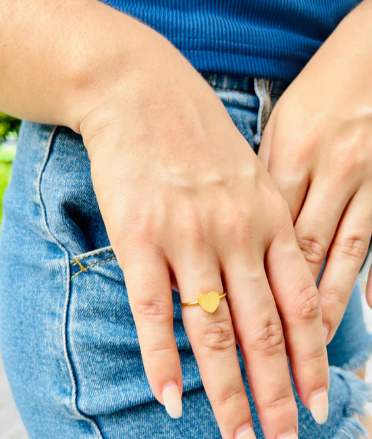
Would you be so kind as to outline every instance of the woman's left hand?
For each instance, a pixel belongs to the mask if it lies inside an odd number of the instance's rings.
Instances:
[[[372,232],[372,27],[372,0],[364,2],[345,19],[280,98],[268,122],[259,151],[259,156],[268,169],[283,196],[287,200],[295,227],[298,242],[316,280],[319,276],[324,259],[327,255],[326,266],[319,285],[324,323],[329,330],[328,341],[332,338],[342,318],[359,271],[366,256]],[[372,305],[372,275],[370,274],[368,292],[370,305]]]

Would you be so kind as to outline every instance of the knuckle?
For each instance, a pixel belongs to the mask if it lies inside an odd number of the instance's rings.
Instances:
[[[325,352],[324,350],[318,350],[318,351],[308,354],[299,358],[299,362],[303,365],[304,364],[311,365],[314,363],[323,363],[326,357]]]
[[[225,390],[221,392],[218,398],[221,405],[231,405],[234,407],[238,406],[239,408],[239,404],[245,400],[246,400],[247,396],[244,387],[240,387],[238,388],[232,388]]]
[[[363,238],[355,236],[341,238],[335,242],[333,246],[336,251],[342,254],[350,257],[354,259],[360,260],[364,259],[367,253],[369,243],[366,242]]]
[[[290,144],[292,156],[288,156],[288,160],[291,165],[291,169],[294,169],[294,174],[305,167],[302,165],[309,163],[309,158],[313,155],[314,151],[313,146],[314,138],[316,137],[315,130],[310,137],[307,133],[303,132],[297,134],[296,137],[291,137],[286,141]],[[301,165],[301,168],[298,166]]]
[[[319,241],[320,239],[313,237],[308,238],[304,237],[297,237],[298,244],[307,262],[318,264],[322,264],[327,253],[327,249],[325,245]]]
[[[199,340],[199,344],[203,347],[210,351],[214,351],[225,350],[230,348],[235,345],[235,337],[232,322],[228,320],[221,320],[209,324],[204,326],[204,328],[200,331]]]
[[[296,164],[291,171],[286,175],[280,176],[280,180],[278,183],[278,187],[282,195],[283,194],[287,194],[292,192],[295,188],[300,187],[304,184],[304,180],[307,178],[307,174],[305,172],[306,167],[302,166],[300,167]]]
[[[137,299],[135,306],[137,315],[141,318],[147,320],[155,320],[161,323],[170,321],[172,319],[172,315],[168,301],[159,299],[158,297],[145,297],[142,295],[141,299]]]
[[[341,174],[345,177],[355,178],[356,172],[364,170],[368,164],[368,154],[365,153],[368,149],[371,140],[370,137],[370,129],[365,129],[367,125],[356,123],[352,123],[346,125],[340,133],[338,138],[335,140],[338,152],[337,157],[334,163],[335,166]]]
[[[344,149],[337,159],[334,162],[334,170],[336,178],[338,177],[343,183],[345,180],[349,181],[356,177],[356,172],[361,171],[362,166],[360,166],[356,158],[350,155],[351,148],[350,147],[348,151]]]
[[[285,395],[282,395],[272,400],[264,401],[263,405],[265,409],[280,409],[289,405],[293,405],[296,406],[294,399],[293,394],[289,394]]]
[[[292,314],[297,318],[304,320],[315,320],[319,313],[319,295],[317,290],[315,286],[312,286],[302,290],[297,294],[292,307]]]
[[[344,292],[338,289],[337,289],[328,288],[321,291],[322,300],[324,300],[329,303],[333,305],[336,303],[342,306],[342,308],[346,308],[346,307],[348,303],[348,299],[344,293]]]
[[[250,351],[260,353],[266,356],[271,356],[276,354],[280,352],[284,347],[284,338],[281,324],[273,319],[271,319],[262,325],[257,327],[252,331],[250,332],[248,341],[249,345],[248,347]]]
[[[147,346],[146,350],[146,354],[150,357],[163,359],[167,357],[169,358],[169,355],[173,355],[174,353],[174,348],[169,346],[162,346],[158,345],[154,344],[156,345]]]
[[[224,233],[226,233],[230,236],[238,235],[239,237],[250,233],[251,227],[251,213],[247,207],[241,206],[238,207],[234,206],[230,206],[227,210],[225,215],[222,216],[220,220],[221,227]]]
[[[250,163],[242,163],[242,166],[239,171],[239,174],[242,180],[251,184],[253,183],[253,184],[257,185],[257,183],[260,179],[261,173],[260,165],[259,167],[255,162],[254,164]]]

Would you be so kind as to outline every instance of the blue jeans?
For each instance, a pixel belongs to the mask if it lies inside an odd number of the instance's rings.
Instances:
[[[174,291],[174,328],[181,359],[184,380],[183,415],[179,420],[172,420],[151,393],[143,368],[137,335],[128,300],[125,281],[109,242],[92,186],[89,160],[81,137],[67,128],[23,121],[10,184],[4,203],[4,214],[0,242],[0,345],[5,367],[15,400],[31,439],[143,439],[169,439],[222,438],[203,388],[195,359],[183,327],[179,302]],[[369,387],[347,370],[360,368],[369,356],[372,344],[363,322],[359,288],[356,284],[343,321],[329,349],[331,372],[329,421],[323,426],[316,425],[309,412],[298,400],[300,439],[330,439],[355,438],[364,430],[354,418],[354,413],[361,412],[368,395]],[[253,148],[258,149],[262,133],[273,106],[285,87],[282,83],[263,80],[212,74],[203,74],[222,100],[235,124]],[[242,370],[258,439],[264,439],[245,374]]]

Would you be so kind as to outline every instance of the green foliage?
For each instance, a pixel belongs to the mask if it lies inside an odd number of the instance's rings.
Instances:
[[[2,210],[2,203],[4,194],[10,177],[11,169],[11,163],[13,159],[15,150],[14,151],[14,147],[1,146],[2,142],[7,139],[15,140],[17,137],[21,121],[13,117],[0,112],[0,222],[1,224]]]
[[[2,210],[2,202],[6,187],[8,183],[10,177],[11,169],[11,163],[8,163],[0,162],[0,222],[1,224]]]
[[[6,138],[10,137],[14,138],[18,133],[20,124],[21,121],[13,117],[0,112],[0,145]]]

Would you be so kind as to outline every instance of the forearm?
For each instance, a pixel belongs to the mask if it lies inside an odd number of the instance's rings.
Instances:
[[[86,110],[82,102],[83,96],[101,91],[99,81],[105,81],[109,86],[111,77],[134,75],[139,68],[151,45],[151,53],[173,50],[177,52],[164,38],[143,24],[95,0],[24,0],[18,3],[11,0],[3,0],[0,12],[0,111],[22,118],[42,123],[64,125],[78,132],[80,123]]]
[[[372,78],[372,0],[365,0],[347,16],[344,19],[303,70],[295,82],[299,80],[312,82],[317,80],[317,88],[328,87],[331,83],[332,88],[345,87],[345,77],[350,77],[350,84],[358,81],[362,84],[371,84]]]

